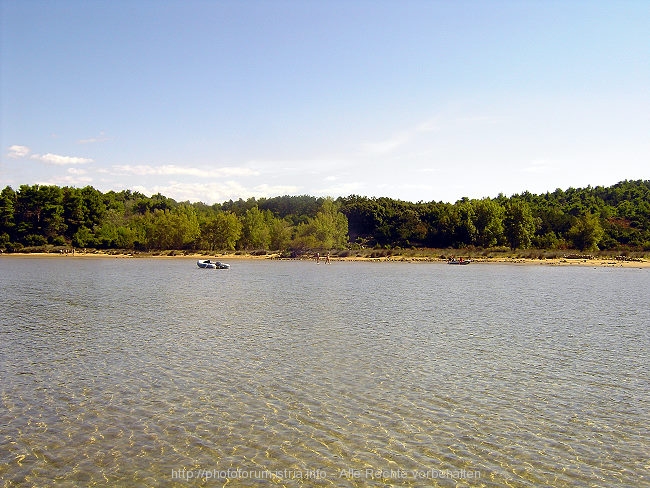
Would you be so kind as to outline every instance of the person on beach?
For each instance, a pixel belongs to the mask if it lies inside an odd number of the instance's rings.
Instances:
[[[315,260],[318,265],[320,262],[320,254],[318,251],[315,256]]]
[[[326,264],[330,264],[330,253],[328,252],[326,256],[325,262]]]

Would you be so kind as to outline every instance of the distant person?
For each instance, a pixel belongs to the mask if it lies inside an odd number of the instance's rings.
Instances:
[[[317,252],[315,256],[315,260],[318,265],[320,261],[320,254]]]
[[[330,253],[328,252],[326,256],[325,262],[326,264],[330,264]]]

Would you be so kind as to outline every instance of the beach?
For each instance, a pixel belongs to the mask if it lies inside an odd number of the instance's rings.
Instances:
[[[230,260],[283,260],[314,261],[314,255],[307,253],[295,258],[282,257],[280,253],[254,254],[243,252],[218,253],[166,251],[160,252],[138,252],[76,251],[65,253],[54,252],[48,253],[6,253],[0,254],[0,258],[25,257],[61,259],[103,258],[126,259],[150,258],[165,259],[178,259],[197,260],[201,259]],[[575,257],[567,256],[547,258],[536,258],[513,256],[463,256],[459,252],[456,257],[462,257],[474,264],[494,264],[566,266],[641,268],[650,268],[650,260],[644,258],[610,257],[589,256],[583,257]],[[414,256],[396,254],[385,256],[359,255],[337,256],[330,256],[330,262],[368,262],[443,263],[447,262],[447,258],[440,258],[440,252]],[[324,265],[325,259],[321,254],[320,263]]]

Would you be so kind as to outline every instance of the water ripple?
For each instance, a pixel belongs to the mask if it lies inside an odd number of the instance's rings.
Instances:
[[[75,259],[0,259],[2,292],[0,299],[0,479],[10,484],[75,486],[93,484],[142,486],[210,484],[206,476],[228,475],[237,486],[257,486],[260,481],[240,473],[269,473],[271,482],[291,486],[538,486],[648,486],[650,364],[647,296],[649,274],[639,270],[491,266],[451,267],[435,265],[336,263],[325,267],[303,262],[238,262],[230,271],[206,272],[185,261]],[[468,471],[480,473],[478,480],[461,477]],[[313,478],[314,470],[327,476]]]

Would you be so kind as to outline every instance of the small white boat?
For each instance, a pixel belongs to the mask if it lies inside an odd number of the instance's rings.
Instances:
[[[454,258],[450,258],[448,261],[448,264],[455,265],[467,265],[471,263],[471,260],[462,258],[458,259]]]
[[[199,268],[210,269],[229,269],[230,265],[226,263],[218,262],[220,261],[202,260],[198,260],[197,264]]]

